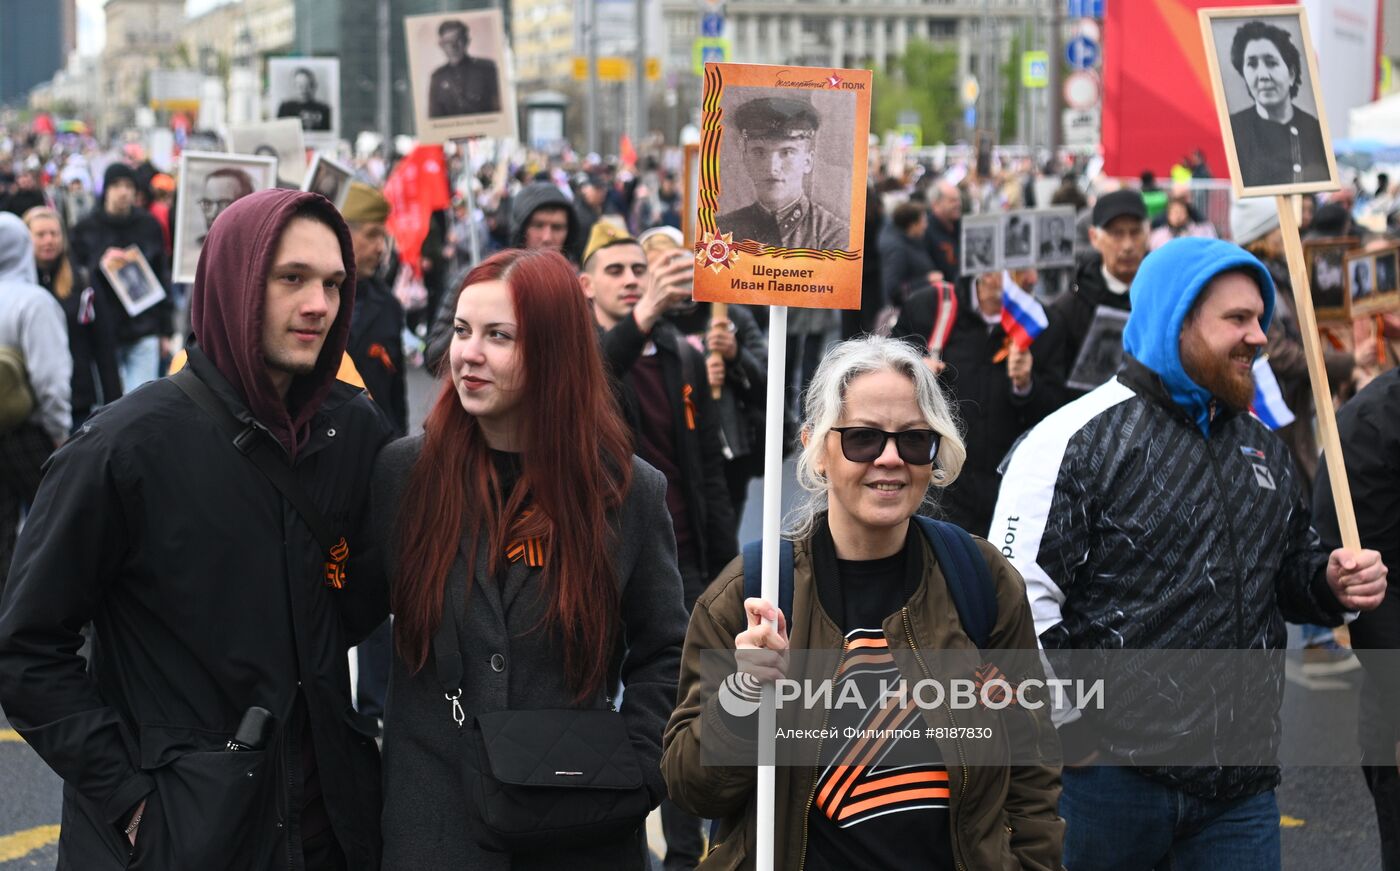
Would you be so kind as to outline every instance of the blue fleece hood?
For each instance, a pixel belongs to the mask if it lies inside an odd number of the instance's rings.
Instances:
[[[1123,335],[1124,351],[1159,375],[1174,401],[1189,414],[1203,433],[1209,436],[1209,405],[1212,395],[1188,376],[1181,363],[1179,345],[1183,322],[1203,289],[1217,276],[1226,271],[1243,270],[1254,276],[1264,302],[1261,326],[1267,332],[1275,307],[1275,286],[1267,268],[1253,255],[1235,244],[1215,239],[1195,238],[1178,238],[1146,256],[1130,287],[1131,313]]]

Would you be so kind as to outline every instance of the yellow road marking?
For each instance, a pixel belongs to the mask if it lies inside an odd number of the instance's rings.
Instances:
[[[0,743],[9,742],[22,742],[23,740],[15,730],[11,729],[0,730]]]
[[[1305,820],[1287,815],[1282,815],[1280,819],[1280,824],[1281,828],[1297,828],[1305,825]]]
[[[0,836],[0,861],[8,861],[18,859],[54,843],[59,839],[60,825],[45,825],[3,836]]]

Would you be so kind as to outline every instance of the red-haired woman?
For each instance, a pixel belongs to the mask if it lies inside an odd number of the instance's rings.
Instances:
[[[515,249],[498,253],[471,270],[459,292],[445,383],[420,435],[395,442],[382,452],[375,474],[376,527],[384,535],[396,648],[384,731],[384,868],[394,869],[644,868],[643,816],[666,794],[659,768],[661,734],[674,701],[686,621],[662,474],[633,458],[625,426],[615,410],[590,315],[574,269],[558,253]],[[631,799],[644,800],[634,824],[591,832],[562,849],[540,807],[541,836],[524,849],[517,829],[504,849],[495,812],[505,801],[479,799],[505,781],[498,754],[539,754],[563,786],[594,777],[609,761],[530,743],[539,721],[512,726],[521,746],[502,747],[489,714],[528,711],[560,723],[586,709],[594,727],[619,728],[608,716],[620,680],[626,692],[618,714],[642,782]],[[616,790],[585,790],[599,804],[619,798]],[[521,791],[526,812],[532,799],[528,787]]]

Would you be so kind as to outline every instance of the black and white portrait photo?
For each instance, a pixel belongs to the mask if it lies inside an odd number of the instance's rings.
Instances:
[[[339,108],[340,78],[340,62],[338,58],[292,58],[281,57],[268,59],[269,103],[274,118],[293,118],[299,120],[306,141],[314,145],[331,145],[338,139],[340,127]]]
[[[1336,169],[1324,116],[1320,110],[1320,88],[1303,11],[1271,14],[1267,6],[1250,9],[1230,8],[1201,10],[1199,14],[1204,23],[1224,141],[1231,158],[1237,191],[1257,194],[1314,191],[1336,187]]]
[[[320,194],[328,199],[338,208],[342,206],[354,175],[350,168],[318,153],[303,182],[302,189],[308,191]]]
[[[1353,253],[1347,262],[1351,305],[1349,313],[1350,317],[1365,317],[1400,310],[1400,243],[1391,243],[1385,247],[1374,248],[1364,253],[1358,251]]]
[[[505,40],[500,10],[491,9],[405,17],[404,24],[419,138],[428,143],[482,135],[514,135],[514,102],[505,55]]]
[[[1306,240],[1304,244],[1305,260],[1309,273],[1313,304],[1318,320],[1341,320],[1349,318],[1346,294],[1345,258],[1348,251],[1355,247],[1357,240],[1348,238]]]
[[[1003,228],[1002,232],[1003,246],[1002,269],[1017,269],[1029,267],[1035,261],[1035,241],[1032,237],[1034,222],[1030,213],[1022,211],[1013,211],[1003,215]]]
[[[229,128],[229,147],[233,153],[275,157],[277,161],[277,185],[286,188],[298,188],[307,171],[306,152],[303,129],[298,121],[292,118],[283,119],[233,127]]]
[[[837,91],[809,92],[787,88],[726,86],[721,98],[724,133],[721,146],[719,207],[716,225],[719,234],[733,233],[734,241],[751,240],[767,246],[790,249],[848,250],[850,246],[850,212],[855,94]]]
[[[1130,314],[1122,310],[1098,305],[1082,346],[1066,383],[1069,387],[1080,390],[1093,390],[1106,382],[1116,374],[1122,361],[1123,353],[1122,337]]]
[[[1348,277],[1348,291],[1353,307],[1375,292],[1375,287],[1373,282],[1374,258],[1367,255],[1361,254],[1347,261]]]
[[[1000,270],[1002,261],[1000,240],[1002,221],[999,215],[964,216],[961,223],[961,275],[968,276]]]
[[[165,291],[138,247],[131,246],[103,259],[99,265],[128,315],[135,316],[166,298]]]
[[[1035,211],[1037,248],[1036,265],[1043,268],[1048,267],[1073,265],[1075,258],[1075,215],[1072,207]]]
[[[275,187],[277,158],[255,155],[198,152],[184,152],[180,161],[174,234],[172,281],[192,283],[205,237],[216,219],[232,203],[254,192]]]
[[[1394,249],[1390,251],[1377,255],[1375,259],[1375,293],[1384,294],[1394,292],[1398,289],[1397,282],[1397,253]]]

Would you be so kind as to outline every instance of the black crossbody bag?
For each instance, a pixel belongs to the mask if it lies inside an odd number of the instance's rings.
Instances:
[[[454,589],[433,640],[436,671],[458,732],[460,769],[472,808],[467,817],[475,839],[485,849],[500,852],[523,852],[580,847],[621,839],[639,830],[652,807],[638,755],[631,744],[621,715],[610,706],[603,710],[568,709],[506,710],[476,715],[470,724],[460,703],[463,668],[455,619],[463,606]],[[613,669],[609,669],[609,686],[616,686]]]
[[[256,426],[243,424],[198,376],[189,364],[168,379],[213,420],[230,440],[235,448],[257,468],[292,505],[325,552],[324,583],[334,589],[343,589],[346,579],[345,568],[349,552],[346,538],[338,535],[298,482],[290,466],[277,455],[277,448]]]

